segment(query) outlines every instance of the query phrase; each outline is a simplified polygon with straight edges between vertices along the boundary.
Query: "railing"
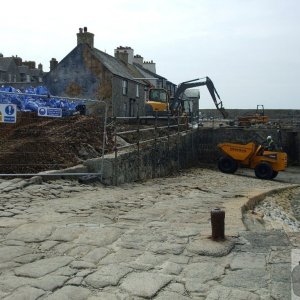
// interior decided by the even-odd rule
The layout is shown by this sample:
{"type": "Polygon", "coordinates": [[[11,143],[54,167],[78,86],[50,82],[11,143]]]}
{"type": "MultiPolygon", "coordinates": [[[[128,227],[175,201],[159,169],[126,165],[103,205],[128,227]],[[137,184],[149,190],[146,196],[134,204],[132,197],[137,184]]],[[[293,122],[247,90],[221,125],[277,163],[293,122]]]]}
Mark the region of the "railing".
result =
{"type": "Polygon", "coordinates": [[[141,161],[147,151],[151,153],[152,177],[159,177],[158,172],[162,164],[166,165],[168,163],[177,162],[176,170],[179,170],[189,163],[188,161],[196,160],[197,134],[193,134],[200,128],[198,122],[188,122],[187,117],[169,117],[134,117],[128,118],[122,117],[115,117],[110,125],[114,134],[114,156],[115,160],[114,167],[114,184],[118,186],[118,175],[119,171],[118,160],[119,154],[125,150],[133,152],[135,151],[136,157],[135,165],[137,174],[137,180],[141,179],[140,175],[140,171],[143,167],[141,161]],[[117,137],[121,138],[125,141],[122,146],[118,141],[117,137]],[[160,152],[163,144],[164,148],[164,154],[162,159],[160,152]],[[190,135],[189,142],[185,141],[186,135],[190,135]],[[176,153],[173,152],[175,148],[176,153]]]}

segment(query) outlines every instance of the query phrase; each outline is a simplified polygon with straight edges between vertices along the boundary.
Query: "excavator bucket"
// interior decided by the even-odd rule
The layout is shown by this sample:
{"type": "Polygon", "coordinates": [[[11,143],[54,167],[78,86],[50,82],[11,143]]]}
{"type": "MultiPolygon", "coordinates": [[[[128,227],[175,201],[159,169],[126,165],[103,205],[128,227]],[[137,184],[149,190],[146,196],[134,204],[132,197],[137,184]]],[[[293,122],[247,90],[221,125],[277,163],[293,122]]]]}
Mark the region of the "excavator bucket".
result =
{"type": "Polygon", "coordinates": [[[225,119],[228,118],[229,114],[228,113],[225,109],[224,107],[220,107],[218,110],[220,111],[222,115],[225,119]]]}

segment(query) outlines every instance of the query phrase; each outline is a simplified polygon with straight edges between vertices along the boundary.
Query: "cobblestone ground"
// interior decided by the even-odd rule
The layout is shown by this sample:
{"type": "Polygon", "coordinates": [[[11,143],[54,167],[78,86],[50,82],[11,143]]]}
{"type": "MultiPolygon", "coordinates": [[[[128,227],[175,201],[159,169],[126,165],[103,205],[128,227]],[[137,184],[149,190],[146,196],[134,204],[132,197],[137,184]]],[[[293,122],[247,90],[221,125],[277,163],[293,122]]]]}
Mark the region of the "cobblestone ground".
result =
{"type": "Polygon", "coordinates": [[[63,180],[43,182],[39,177],[28,180],[14,179],[0,182],[0,299],[70,299],[74,300],[119,299],[209,299],[290,299],[290,249],[297,244],[298,236],[291,242],[287,233],[281,230],[262,231],[256,232],[246,230],[241,219],[241,207],[251,197],[271,190],[291,186],[287,183],[276,181],[264,181],[249,177],[223,174],[212,170],[194,169],[174,177],[151,180],[146,182],[128,184],[117,187],[105,187],[101,185],[80,185],[77,181],[63,180]],[[210,239],[210,210],[216,206],[226,210],[226,241],[216,243],[210,239]]]}

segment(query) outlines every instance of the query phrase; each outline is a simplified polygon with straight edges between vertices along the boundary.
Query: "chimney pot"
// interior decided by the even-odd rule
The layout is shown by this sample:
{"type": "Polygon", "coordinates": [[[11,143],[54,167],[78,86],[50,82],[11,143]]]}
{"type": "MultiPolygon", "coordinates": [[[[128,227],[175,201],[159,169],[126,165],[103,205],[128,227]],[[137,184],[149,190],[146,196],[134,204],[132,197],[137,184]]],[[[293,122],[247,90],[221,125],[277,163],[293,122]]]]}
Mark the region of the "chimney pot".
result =
{"type": "Polygon", "coordinates": [[[89,32],[87,32],[87,27],[82,28],[78,29],[81,31],[78,33],[77,34],[77,45],[82,44],[86,44],[90,46],[92,48],[94,48],[94,34],[89,32]]]}

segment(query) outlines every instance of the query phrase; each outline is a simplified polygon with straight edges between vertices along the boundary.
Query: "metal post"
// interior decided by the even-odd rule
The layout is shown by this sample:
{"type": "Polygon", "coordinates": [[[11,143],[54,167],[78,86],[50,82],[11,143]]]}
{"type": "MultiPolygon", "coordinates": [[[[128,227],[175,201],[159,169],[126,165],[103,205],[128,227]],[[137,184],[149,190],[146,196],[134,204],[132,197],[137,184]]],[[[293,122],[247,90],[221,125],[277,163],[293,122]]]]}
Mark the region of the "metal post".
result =
{"type": "Polygon", "coordinates": [[[153,163],[154,169],[153,171],[154,175],[155,176],[152,175],[153,178],[156,178],[157,156],[157,122],[158,116],[156,111],[155,117],[154,134],[154,153],[153,157],[154,165],[153,163]]]}
{"type": "Polygon", "coordinates": [[[215,240],[225,239],[225,228],[224,224],[225,216],[225,211],[224,211],[219,208],[215,208],[211,210],[211,217],[212,235],[212,239],[215,240]]]}
{"type": "Polygon", "coordinates": [[[178,166],[178,170],[180,170],[180,151],[179,147],[180,133],[180,121],[179,112],[178,110],[177,121],[177,158],[178,166]]]}
{"type": "Polygon", "coordinates": [[[105,112],[104,121],[103,138],[103,143],[102,152],[101,169],[101,183],[103,179],[104,162],[105,150],[106,134],[107,134],[106,129],[107,118],[108,108],[107,103],[104,101],[100,101],[100,102],[105,104],[105,112]]]}
{"type": "Polygon", "coordinates": [[[192,121],[191,136],[191,140],[192,156],[192,160],[194,163],[195,158],[194,143],[194,126],[193,128],[194,124],[194,117],[192,117],[192,121]]]}
{"type": "Polygon", "coordinates": [[[116,187],[118,185],[117,174],[118,176],[117,167],[117,150],[118,152],[117,147],[117,119],[118,118],[114,117],[114,147],[115,157],[114,162],[115,160],[114,167],[114,180],[115,178],[114,183],[116,187]]]}
{"type": "Polygon", "coordinates": [[[137,146],[138,162],[138,180],[142,179],[140,177],[140,119],[138,115],[137,117],[137,126],[138,124],[137,131],[137,146]]]}
{"type": "Polygon", "coordinates": [[[197,133],[196,137],[197,135],[196,144],[196,152],[197,160],[199,163],[199,156],[200,158],[199,153],[201,152],[200,149],[200,136],[199,121],[197,124],[197,133]]]}
{"type": "Polygon", "coordinates": [[[186,154],[185,159],[186,160],[185,163],[185,169],[188,165],[188,159],[189,155],[188,150],[189,152],[188,143],[188,118],[189,117],[185,116],[185,131],[184,146],[186,150],[185,151],[186,154]]]}
{"type": "Polygon", "coordinates": [[[167,145],[168,161],[168,168],[170,168],[171,163],[170,148],[170,117],[168,114],[168,121],[167,136],[167,145]]]}

